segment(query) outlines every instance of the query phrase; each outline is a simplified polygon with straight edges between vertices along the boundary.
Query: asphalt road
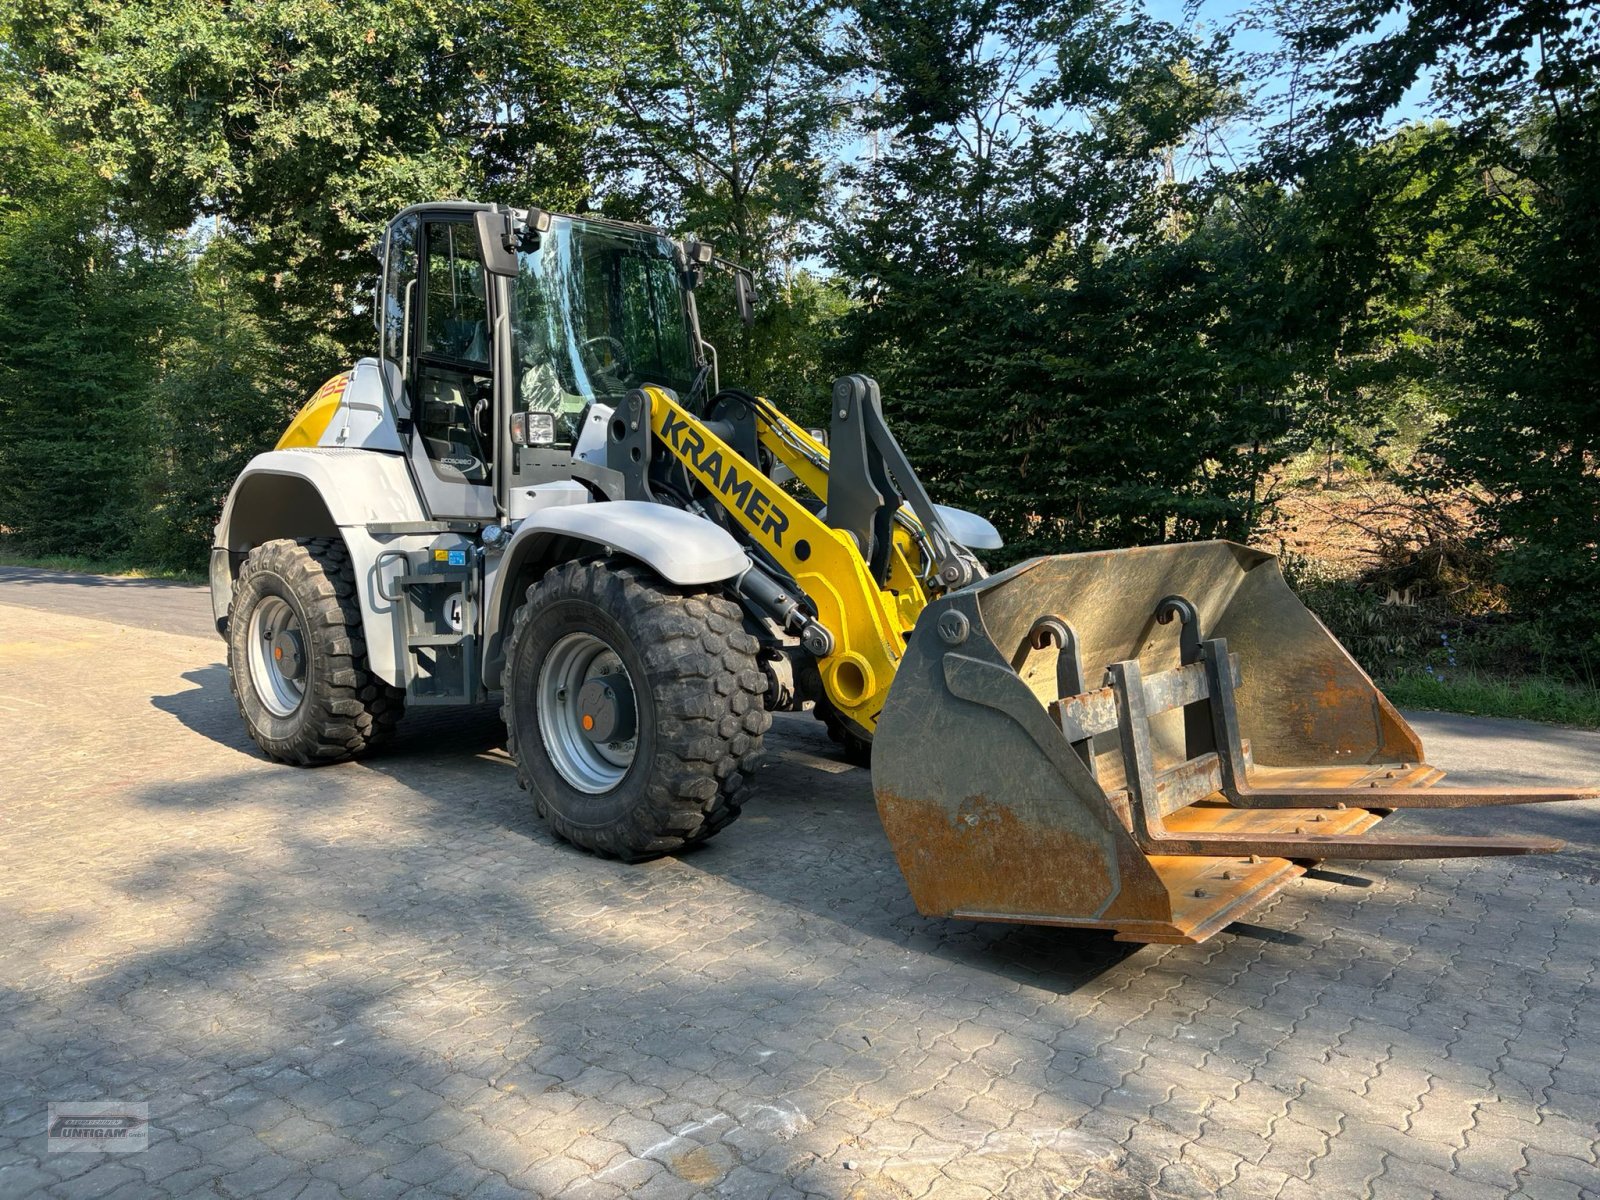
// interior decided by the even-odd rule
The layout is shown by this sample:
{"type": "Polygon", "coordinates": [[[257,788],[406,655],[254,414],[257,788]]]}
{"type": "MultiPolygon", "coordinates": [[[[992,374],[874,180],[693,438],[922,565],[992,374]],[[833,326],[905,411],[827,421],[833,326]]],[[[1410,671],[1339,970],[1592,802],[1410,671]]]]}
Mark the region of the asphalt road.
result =
{"type": "MultiPolygon", "coordinates": [[[[0,603],[123,624],[127,626],[198,637],[217,638],[207,587],[161,580],[103,576],[0,566],[0,603]]],[[[41,625],[41,636],[48,635],[48,625],[41,625]]]]}
{"type": "MultiPolygon", "coordinates": [[[[876,818],[867,773],[843,764],[813,720],[777,720],[754,798],[739,821],[697,852],[634,867],[597,859],[552,840],[514,784],[492,711],[408,716],[399,743],[365,761],[306,772],[266,762],[242,733],[203,588],[3,569],[0,588],[0,1196],[566,1197],[823,1197],[829,1200],[1125,1198],[1599,1200],[1600,803],[1397,816],[1394,828],[1551,833],[1570,839],[1562,854],[1509,859],[1350,863],[1310,874],[1202,947],[1137,947],[1076,931],[930,920],[915,913],[876,818]],[[51,1153],[44,1142],[47,1103],[113,1100],[148,1105],[149,1149],[131,1153],[51,1153]]],[[[1600,733],[1413,713],[1433,760],[1463,783],[1574,784],[1600,777],[1600,733]]]]}

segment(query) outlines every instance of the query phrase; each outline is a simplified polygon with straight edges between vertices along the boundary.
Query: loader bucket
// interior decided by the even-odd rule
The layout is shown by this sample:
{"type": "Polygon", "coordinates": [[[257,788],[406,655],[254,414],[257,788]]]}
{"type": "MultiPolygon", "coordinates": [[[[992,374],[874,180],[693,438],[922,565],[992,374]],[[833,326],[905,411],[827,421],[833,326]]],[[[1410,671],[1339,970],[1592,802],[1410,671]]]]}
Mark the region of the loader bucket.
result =
{"type": "Polygon", "coordinates": [[[934,601],[919,618],[874,735],[873,782],[880,818],[922,914],[1110,929],[1126,941],[1197,943],[1245,915],[1317,861],[1513,854],[1559,850],[1554,839],[1370,835],[1392,810],[1583,799],[1597,792],[1480,791],[1434,788],[1443,773],[1425,764],[1419,738],[1339,643],[1289,589],[1273,556],[1233,543],[1211,542],[1037,558],[934,601]]]}

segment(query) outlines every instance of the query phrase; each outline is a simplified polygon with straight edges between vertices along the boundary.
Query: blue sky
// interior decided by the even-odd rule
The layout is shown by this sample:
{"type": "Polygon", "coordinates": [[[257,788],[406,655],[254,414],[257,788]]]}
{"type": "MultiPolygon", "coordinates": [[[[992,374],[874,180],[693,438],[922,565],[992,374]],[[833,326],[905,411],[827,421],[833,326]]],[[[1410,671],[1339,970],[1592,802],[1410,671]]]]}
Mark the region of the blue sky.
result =
{"type": "MultiPolygon", "coordinates": [[[[1202,31],[1230,30],[1253,6],[1250,0],[1152,0],[1144,0],[1145,10],[1155,17],[1176,25],[1190,24],[1202,31]]],[[[1398,124],[1432,116],[1428,101],[1428,80],[1426,76],[1410,89],[1389,116],[1390,124],[1398,124]]],[[[1236,49],[1251,52],[1271,51],[1278,40],[1266,29],[1236,28],[1231,39],[1236,49]]],[[[1382,34],[1395,27],[1399,22],[1391,20],[1380,27],[1378,33],[1382,34]]],[[[1277,90],[1268,80],[1268,95],[1277,90]]]]}

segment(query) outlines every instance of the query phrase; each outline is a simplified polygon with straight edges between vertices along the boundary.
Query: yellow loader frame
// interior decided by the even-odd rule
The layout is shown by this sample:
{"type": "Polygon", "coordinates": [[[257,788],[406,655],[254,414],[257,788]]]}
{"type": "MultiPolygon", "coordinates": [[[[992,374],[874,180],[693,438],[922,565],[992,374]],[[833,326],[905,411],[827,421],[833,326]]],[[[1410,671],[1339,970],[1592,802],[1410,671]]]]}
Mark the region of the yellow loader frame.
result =
{"type": "MultiPolygon", "coordinates": [[[[839,713],[872,734],[905,651],[907,639],[929,600],[926,556],[917,548],[921,526],[907,507],[898,512],[886,586],[879,588],[851,534],[827,525],[794,494],[772,484],[769,477],[660,388],[644,388],[650,399],[651,426],[658,446],[663,447],[714,496],[754,541],[791,575],[814,607],[817,621],[833,636],[833,650],[818,663],[823,686],[839,713]]],[[[828,448],[769,404],[758,403],[754,413],[759,442],[820,501],[828,502],[828,448]]]]}

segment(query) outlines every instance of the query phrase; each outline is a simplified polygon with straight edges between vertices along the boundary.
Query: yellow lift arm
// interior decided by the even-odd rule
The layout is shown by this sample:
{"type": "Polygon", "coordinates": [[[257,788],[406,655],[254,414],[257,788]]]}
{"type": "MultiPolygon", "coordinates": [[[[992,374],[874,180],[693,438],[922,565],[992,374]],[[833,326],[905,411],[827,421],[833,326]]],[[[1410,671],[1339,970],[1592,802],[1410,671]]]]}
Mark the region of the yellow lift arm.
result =
{"type": "MultiPolygon", "coordinates": [[[[841,713],[870,733],[874,729],[905,648],[906,640],[928,598],[906,559],[912,540],[908,530],[902,545],[898,536],[887,586],[879,588],[851,534],[831,527],[660,388],[646,388],[656,444],[671,453],[758,545],[794,579],[832,640],[832,651],[819,657],[820,676],[830,700],[841,713]]],[[[827,499],[826,448],[767,404],[756,413],[759,439],[819,500],[827,499]]]]}

